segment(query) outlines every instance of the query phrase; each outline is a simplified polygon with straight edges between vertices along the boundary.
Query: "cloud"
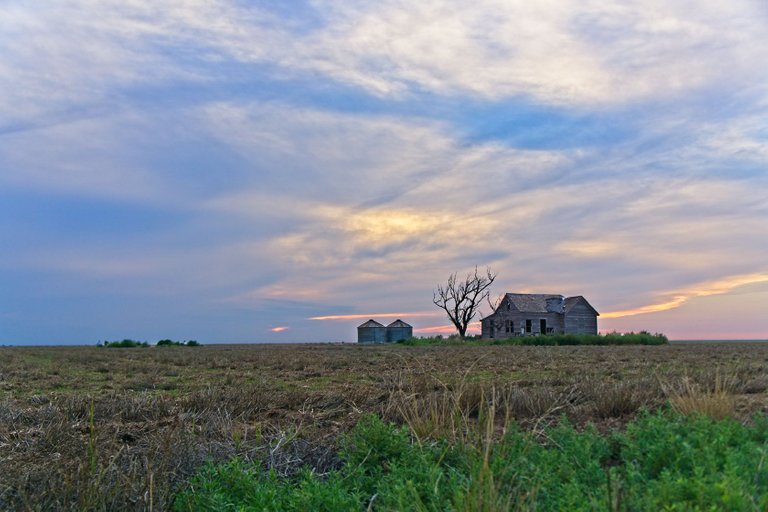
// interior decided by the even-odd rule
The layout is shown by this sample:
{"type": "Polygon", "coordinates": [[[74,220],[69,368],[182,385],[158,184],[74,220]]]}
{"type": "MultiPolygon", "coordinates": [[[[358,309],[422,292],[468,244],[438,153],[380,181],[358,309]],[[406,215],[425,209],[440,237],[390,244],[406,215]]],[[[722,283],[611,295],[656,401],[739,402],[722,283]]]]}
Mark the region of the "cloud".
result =
{"type": "Polygon", "coordinates": [[[744,275],[730,276],[725,278],[701,283],[689,288],[662,293],[662,302],[647,305],[628,310],[604,312],[600,314],[604,318],[617,318],[664,311],[678,308],[690,300],[695,298],[726,294],[738,288],[749,285],[768,282],[768,273],[756,273],[744,275]]]}
{"type": "Polygon", "coordinates": [[[675,95],[714,83],[750,82],[756,73],[753,63],[766,59],[766,48],[760,43],[766,16],[758,2],[747,1],[725,4],[718,2],[625,2],[618,6],[599,2],[551,1],[535,3],[488,0],[474,3],[425,1],[416,5],[398,0],[357,3],[316,2],[317,9],[325,12],[325,26],[297,39],[280,63],[288,68],[313,70],[379,95],[396,96],[423,90],[445,94],[472,95],[489,99],[524,96],[546,103],[573,105],[611,104],[633,99],[675,95]]]}
{"type": "MultiPolygon", "coordinates": [[[[448,125],[433,122],[283,108],[279,105],[218,105],[204,109],[216,136],[227,142],[254,166],[259,179],[235,193],[220,195],[205,204],[210,211],[242,218],[242,222],[277,222],[284,226],[281,233],[259,243],[262,252],[285,268],[272,283],[241,294],[232,300],[251,301],[276,298],[351,304],[366,290],[375,290],[394,304],[379,303],[378,308],[397,306],[396,300],[412,291],[427,297],[436,281],[433,274],[421,279],[404,278],[421,268],[432,267],[442,276],[465,266],[468,258],[482,264],[500,256],[496,248],[477,250],[509,225],[510,237],[518,221],[533,220],[548,207],[535,192],[528,201],[523,196],[538,184],[558,179],[557,167],[567,162],[567,156],[555,151],[529,151],[505,147],[497,143],[467,145],[450,134],[448,125]],[[280,169],[281,184],[271,183],[273,168],[280,169]],[[268,129],[268,139],[260,134],[268,129]],[[278,193],[265,192],[274,187],[278,193]]],[[[505,246],[506,232],[499,245],[505,246]]]]}
{"type": "Polygon", "coordinates": [[[86,106],[99,105],[103,108],[130,97],[131,90],[172,86],[179,83],[210,83],[220,81],[218,73],[211,71],[211,65],[221,62],[223,56],[241,62],[273,59],[273,49],[288,46],[291,27],[286,24],[277,29],[278,20],[265,9],[240,7],[234,2],[214,2],[203,0],[161,5],[147,0],[118,1],[110,0],[94,3],[87,0],[65,0],[56,2],[42,1],[29,8],[21,4],[4,4],[0,9],[0,37],[4,50],[0,63],[0,85],[5,93],[0,98],[0,112],[5,123],[13,122],[27,124],[36,117],[67,116],[86,106]]]}
{"type": "Polygon", "coordinates": [[[355,320],[371,318],[401,318],[428,317],[443,316],[443,313],[433,312],[404,312],[400,313],[371,313],[359,314],[337,315],[330,315],[310,317],[309,320],[326,321],[340,321],[355,320]]]}
{"type": "Polygon", "coordinates": [[[471,3],[428,0],[416,4],[395,0],[357,2],[316,1],[300,15],[288,16],[269,5],[200,1],[161,5],[146,0],[93,2],[70,0],[59,2],[41,1],[32,10],[21,3],[0,6],[0,42],[4,49],[0,64],[0,113],[3,131],[23,129],[111,111],[114,105],[133,100],[135,93],[150,94],[187,84],[213,86],[242,81],[241,73],[256,71],[275,80],[332,81],[379,97],[401,99],[420,94],[435,94],[495,101],[523,97],[540,103],[570,106],[616,105],[636,100],[676,97],[703,88],[726,87],[737,92],[766,79],[766,72],[756,64],[768,58],[762,35],[767,16],[759,1],[701,2],[632,1],[613,6],[597,0],[578,2],[571,0],[536,2],[489,0],[471,3]]]}
{"type": "Polygon", "coordinates": [[[146,150],[158,142],[150,142],[146,134],[158,130],[151,121],[131,112],[122,112],[103,117],[85,118],[38,128],[33,131],[23,131],[7,134],[0,138],[0,182],[19,187],[53,190],[63,192],[116,199],[141,200],[157,200],[164,197],[170,202],[175,195],[169,192],[170,183],[163,178],[167,171],[155,169],[146,160],[146,150]]]}
{"type": "Polygon", "coordinates": [[[764,164],[768,159],[768,121],[763,113],[767,109],[763,108],[760,115],[745,115],[732,120],[726,123],[718,122],[712,122],[702,128],[702,150],[716,157],[721,158],[725,157],[732,160],[751,161],[757,164],[764,164]]]}
{"type": "Polygon", "coordinates": [[[220,194],[205,205],[211,211],[248,221],[280,223],[282,231],[258,243],[261,252],[284,269],[269,284],[250,290],[239,297],[244,301],[280,298],[339,304],[347,315],[364,315],[364,310],[422,310],[434,286],[452,272],[487,263],[502,273],[498,285],[509,291],[543,289],[590,296],[599,309],[630,310],[675,299],[656,300],[672,286],[683,290],[713,275],[737,275],[761,267],[766,246],[752,236],[765,220],[767,202],[753,192],[765,177],[720,174],[729,157],[706,148],[708,129],[694,130],[683,138],[675,136],[676,125],[655,129],[674,136],[649,152],[636,149],[648,143],[644,134],[605,150],[523,150],[491,141],[467,144],[451,125],[422,119],[304,109],[273,103],[267,105],[218,103],[200,110],[216,137],[233,148],[257,169],[258,180],[234,193],[220,194]],[[281,184],[271,181],[273,169],[280,169],[281,184]]]}
{"type": "MultiPolygon", "coordinates": [[[[5,137],[6,183],[150,203],[199,216],[175,245],[152,240],[158,246],[144,268],[103,248],[96,262],[88,264],[88,246],[69,251],[78,267],[58,265],[59,271],[93,276],[130,271],[137,279],[170,272],[176,251],[183,255],[187,269],[200,268],[183,288],[215,290],[214,303],[263,308],[268,300],[310,305],[321,316],[362,314],[366,311],[424,311],[435,285],[451,273],[487,263],[500,272],[499,286],[508,291],[543,289],[589,296],[599,309],[627,311],[675,300],[666,290],[684,290],[712,276],[744,275],[762,267],[768,242],[754,237],[766,220],[768,202],[754,191],[764,186],[765,176],[713,174],[696,166],[700,161],[719,171],[731,162],[728,152],[706,145],[711,130],[703,129],[642,153],[634,148],[647,143],[643,136],[607,149],[528,150],[494,141],[467,142],[462,133],[446,122],[381,114],[345,113],[281,103],[215,102],[166,114],[123,113],[5,137]],[[190,168],[201,165],[193,151],[178,168],[158,166],[156,156],[166,144],[210,140],[219,153],[201,167],[215,185],[189,190],[190,168]],[[184,125],[158,135],[148,129],[155,120],[170,123],[184,125]],[[668,144],[685,155],[668,160],[668,144]],[[46,153],[29,150],[41,141],[50,148],[46,153]],[[335,303],[337,313],[320,307],[335,303]]],[[[753,120],[744,136],[759,142],[761,133],[753,120]]],[[[23,257],[35,262],[34,253],[23,257]]]]}
{"type": "MultiPolygon", "coordinates": [[[[429,336],[442,335],[448,335],[457,334],[457,328],[453,325],[441,325],[439,326],[434,326],[414,328],[414,332],[420,334],[429,336]]],[[[467,335],[472,335],[480,333],[481,326],[480,322],[471,322],[468,326],[467,331],[467,335]]]]}

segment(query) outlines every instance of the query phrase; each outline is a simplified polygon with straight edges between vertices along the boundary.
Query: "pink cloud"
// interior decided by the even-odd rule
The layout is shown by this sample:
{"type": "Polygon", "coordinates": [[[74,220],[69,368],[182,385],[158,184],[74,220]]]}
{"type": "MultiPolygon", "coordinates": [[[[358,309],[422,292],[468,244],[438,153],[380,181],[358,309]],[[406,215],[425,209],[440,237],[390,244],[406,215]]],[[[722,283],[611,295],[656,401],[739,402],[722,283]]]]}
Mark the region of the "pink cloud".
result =
{"type": "Polygon", "coordinates": [[[398,318],[421,317],[431,317],[442,316],[444,313],[436,312],[405,312],[403,313],[383,313],[361,314],[336,315],[320,316],[311,317],[308,319],[321,321],[334,320],[353,320],[374,318],[398,318]]]}

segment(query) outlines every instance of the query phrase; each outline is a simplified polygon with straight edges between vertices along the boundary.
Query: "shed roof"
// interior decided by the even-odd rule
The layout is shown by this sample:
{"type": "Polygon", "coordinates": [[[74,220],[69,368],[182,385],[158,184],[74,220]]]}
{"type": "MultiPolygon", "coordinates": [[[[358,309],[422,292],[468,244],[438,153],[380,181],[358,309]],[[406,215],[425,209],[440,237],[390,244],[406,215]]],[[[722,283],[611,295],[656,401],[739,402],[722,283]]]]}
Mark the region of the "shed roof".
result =
{"type": "Polygon", "coordinates": [[[360,328],[382,328],[385,326],[384,325],[372,319],[369,319],[369,320],[357,327],[360,328]]]}
{"type": "Polygon", "coordinates": [[[398,319],[388,325],[387,327],[400,328],[407,328],[412,327],[412,326],[399,319],[398,319]]]}

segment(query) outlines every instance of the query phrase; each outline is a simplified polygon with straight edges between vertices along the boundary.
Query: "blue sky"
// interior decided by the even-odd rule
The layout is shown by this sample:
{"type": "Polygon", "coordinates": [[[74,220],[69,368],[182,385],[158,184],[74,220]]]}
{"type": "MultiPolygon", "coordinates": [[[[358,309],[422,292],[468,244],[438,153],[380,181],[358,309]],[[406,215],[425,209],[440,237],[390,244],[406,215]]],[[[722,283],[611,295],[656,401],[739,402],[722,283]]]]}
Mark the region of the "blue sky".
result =
{"type": "Polygon", "coordinates": [[[405,2],[399,1],[185,2],[42,0],[4,2],[0,11],[0,343],[93,343],[101,339],[197,339],[203,342],[355,340],[355,326],[372,316],[384,320],[400,314],[422,333],[439,332],[448,323],[431,303],[433,288],[450,274],[490,265],[498,274],[495,291],[583,294],[601,313],[600,330],[659,330],[675,338],[768,338],[768,147],[768,7],[762,1],[554,1],[405,2]]]}

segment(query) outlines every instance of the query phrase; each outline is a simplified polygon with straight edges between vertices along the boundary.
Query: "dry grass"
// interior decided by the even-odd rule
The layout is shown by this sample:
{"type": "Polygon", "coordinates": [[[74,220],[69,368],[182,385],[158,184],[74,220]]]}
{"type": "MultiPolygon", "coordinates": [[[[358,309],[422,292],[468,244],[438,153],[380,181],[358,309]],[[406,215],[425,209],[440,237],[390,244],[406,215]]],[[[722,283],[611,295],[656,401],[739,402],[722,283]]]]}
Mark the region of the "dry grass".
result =
{"type": "MultiPolygon", "coordinates": [[[[420,440],[443,436],[480,446],[512,424],[537,432],[565,416],[578,427],[594,421],[601,430],[619,428],[642,408],[656,408],[669,400],[676,407],[743,418],[768,408],[768,345],[706,345],[702,346],[622,347],[507,347],[209,346],[193,349],[0,348],[0,510],[167,510],[175,492],[205,460],[223,461],[236,455],[263,462],[283,474],[291,474],[307,463],[321,473],[335,466],[335,438],[355,424],[361,414],[373,412],[411,427],[420,440]]],[[[486,481],[477,493],[494,492],[486,481]]],[[[492,496],[479,496],[479,502],[495,503],[492,496]]]]}
{"type": "Polygon", "coordinates": [[[591,403],[593,416],[598,419],[619,418],[625,417],[635,414],[642,408],[653,408],[659,405],[662,401],[663,392],[657,379],[653,378],[640,378],[627,381],[615,381],[599,382],[592,385],[586,391],[587,400],[591,403]]]}
{"type": "Polygon", "coordinates": [[[668,396],[671,406],[678,412],[685,415],[701,414],[717,419],[732,418],[736,416],[736,393],[738,389],[738,378],[734,375],[724,376],[718,368],[713,377],[697,381],[687,375],[675,384],[667,384],[663,386],[668,396]]]}

